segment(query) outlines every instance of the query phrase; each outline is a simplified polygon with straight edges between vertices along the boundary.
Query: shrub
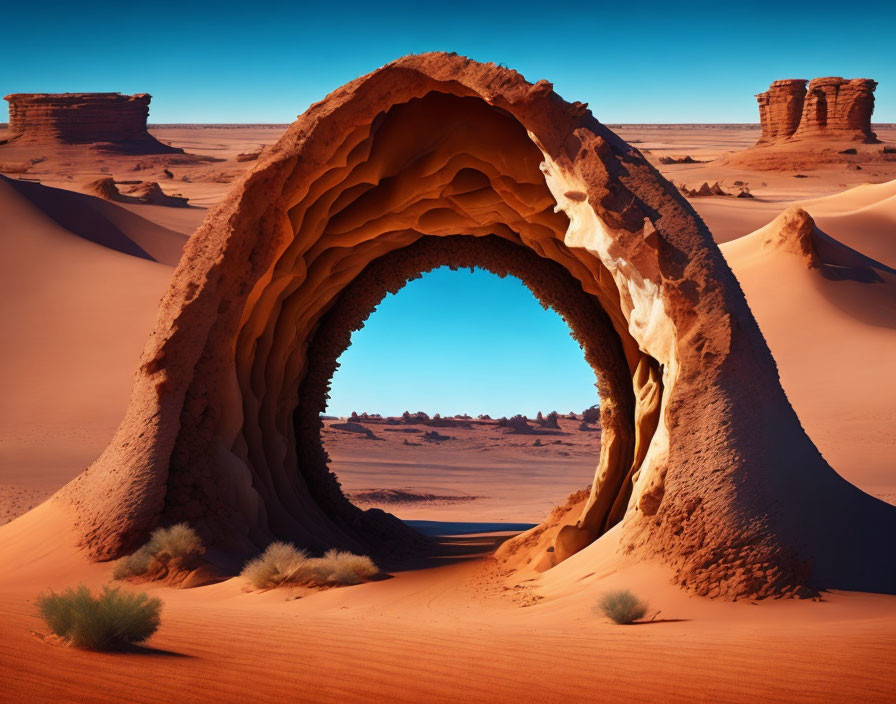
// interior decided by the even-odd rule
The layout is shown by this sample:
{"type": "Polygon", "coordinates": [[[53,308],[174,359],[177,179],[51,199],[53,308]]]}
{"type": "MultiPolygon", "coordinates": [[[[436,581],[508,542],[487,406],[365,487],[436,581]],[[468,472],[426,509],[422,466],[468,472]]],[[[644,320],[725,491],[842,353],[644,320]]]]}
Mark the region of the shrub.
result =
{"type": "Polygon", "coordinates": [[[189,568],[196,563],[205,550],[201,540],[195,531],[184,522],[165,528],[158,528],[152,533],[148,542],[134,553],[120,560],[113,569],[113,578],[119,580],[137,576],[166,575],[173,564],[183,568],[189,568]]]}
{"type": "Polygon", "coordinates": [[[291,581],[302,581],[297,578],[306,566],[308,560],[306,551],[296,549],[293,545],[282,542],[275,542],[270,544],[263,554],[248,562],[241,573],[256,588],[272,588],[291,581]]]}
{"type": "Polygon", "coordinates": [[[600,418],[600,405],[595,405],[584,410],[582,415],[584,423],[595,423],[599,422],[600,418]]]}
{"type": "Polygon", "coordinates": [[[321,582],[348,585],[357,584],[364,580],[375,576],[381,572],[369,556],[357,555],[350,552],[331,549],[321,558],[311,560],[311,569],[315,571],[316,575],[321,582]]]}
{"type": "Polygon", "coordinates": [[[263,554],[247,563],[240,575],[246,578],[255,588],[266,589],[289,584],[313,584],[317,585],[332,584],[352,585],[373,577],[380,573],[379,569],[369,557],[331,548],[322,558],[309,558],[304,550],[300,550],[288,543],[276,542],[268,546],[263,554]]]}
{"type": "Polygon", "coordinates": [[[156,631],[160,623],[161,600],[143,593],[123,593],[117,588],[104,587],[102,593],[94,597],[88,588],[82,584],[58,594],[51,592],[38,597],[36,604],[43,619],[54,634],[66,639],[72,646],[94,650],[116,650],[129,644],[143,642],[156,631]]]}
{"type": "Polygon", "coordinates": [[[618,624],[630,624],[646,615],[648,606],[646,602],[639,599],[628,590],[618,590],[605,593],[599,600],[595,610],[606,616],[618,624]]]}

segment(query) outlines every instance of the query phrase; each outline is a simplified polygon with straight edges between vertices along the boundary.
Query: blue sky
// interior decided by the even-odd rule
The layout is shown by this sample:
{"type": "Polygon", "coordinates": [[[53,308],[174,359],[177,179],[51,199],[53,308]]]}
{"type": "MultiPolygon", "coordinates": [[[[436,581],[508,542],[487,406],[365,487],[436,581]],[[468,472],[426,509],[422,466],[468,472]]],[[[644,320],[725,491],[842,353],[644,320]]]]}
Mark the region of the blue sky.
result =
{"type": "Polygon", "coordinates": [[[451,270],[443,267],[407,284],[396,295],[388,295],[362,329],[353,334],[352,343],[340,359],[340,367],[334,376],[328,412],[337,416],[366,411],[394,415],[421,410],[442,415],[487,413],[495,417],[520,413],[533,417],[538,410],[579,411],[598,402],[594,374],[565,322],[552,310],[544,311],[521,281],[509,276],[503,279],[480,269],[451,270]]]}
{"type": "MultiPolygon", "coordinates": [[[[876,122],[896,121],[896,47],[889,30],[896,20],[896,3],[872,0],[852,8],[840,2],[662,2],[614,3],[524,2],[507,3],[469,2],[313,3],[265,1],[115,3],[45,1],[7,3],[4,10],[4,65],[0,75],[0,94],[19,92],[95,91],[151,92],[151,122],[290,122],[307,106],[341,84],[406,53],[445,49],[518,69],[531,81],[546,77],[566,99],[589,101],[597,118],[605,122],[753,122],[759,119],[753,96],[776,78],[833,75],[878,79],[876,122]]],[[[0,121],[8,115],[3,102],[0,121]]]]}
{"type": "MultiPolygon", "coordinates": [[[[108,91],[152,93],[150,122],[288,122],[333,89],[404,54],[438,50],[451,51],[518,69],[532,82],[547,77],[564,98],[589,102],[596,117],[605,122],[758,122],[755,95],[777,78],[835,75],[878,79],[876,122],[896,121],[896,47],[891,30],[896,22],[896,2],[874,0],[852,7],[839,2],[655,2],[466,2],[319,3],[281,2],[80,2],[8,2],[3,9],[4,39],[0,95],[16,92],[108,91]]],[[[390,296],[356,336],[335,378],[331,411],[344,415],[352,410],[391,413],[410,411],[504,415],[551,410],[580,410],[596,401],[593,375],[558,315],[543,311],[520,282],[480,273],[438,271],[410,284],[396,296],[390,296]]],[[[6,102],[1,102],[0,121],[7,120],[6,102]]]]}

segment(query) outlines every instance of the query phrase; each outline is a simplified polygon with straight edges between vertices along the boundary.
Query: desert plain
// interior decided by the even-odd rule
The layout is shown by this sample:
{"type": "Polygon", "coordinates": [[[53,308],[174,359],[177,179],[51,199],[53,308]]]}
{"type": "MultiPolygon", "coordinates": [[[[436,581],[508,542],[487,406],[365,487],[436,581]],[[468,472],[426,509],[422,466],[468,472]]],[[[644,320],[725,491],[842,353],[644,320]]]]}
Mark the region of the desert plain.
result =
{"type": "MultiPolygon", "coordinates": [[[[250,591],[238,576],[190,589],[140,585],[165,601],[162,626],[144,648],[122,653],[88,653],[49,642],[33,603],[37,593],[82,582],[93,588],[110,581],[111,563],[88,561],[76,548],[71,528],[45,499],[83,471],[108,445],[126,410],[135,369],[184,244],[206,216],[281,135],[285,125],[158,125],[149,130],[158,140],[205,159],[191,162],[69,148],[39,152],[21,146],[0,151],[0,324],[5,333],[0,355],[0,525],[0,699],[7,701],[546,701],[696,701],[887,702],[896,699],[896,596],[831,589],[809,599],[715,600],[680,589],[664,564],[616,560],[613,531],[547,572],[492,553],[505,538],[560,513],[581,510],[600,452],[600,427],[582,428],[581,409],[560,409],[559,428],[543,434],[515,434],[492,419],[460,418],[443,427],[376,419],[358,421],[371,435],[337,428],[347,419],[325,419],[322,439],[342,488],[361,508],[380,507],[438,537],[444,549],[435,556],[390,565],[390,578],[339,589],[250,591]],[[592,612],[597,595],[616,586],[632,589],[649,602],[653,619],[623,628],[592,612]],[[187,207],[99,198],[94,184],[109,176],[116,181],[157,182],[165,193],[188,199],[187,207]]],[[[757,125],[614,125],[611,129],[639,150],[670,182],[691,189],[715,183],[731,195],[689,197],[736,276],[778,366],[782,385],[810,439],[843,479],[884,502],[896,505],[896,161],[842,162],[797,168],[749,169],[729,159],[757,142],[757,125]],[[811,253],[798,249],[807,230],[816,246],[811,253]],[[660,157],[686,157],[694,163],[661,163],[660,157]]],[[[883,144],[896,144],[896,126],[874,125],[883,144]]],[[[881,536],[879,560],[893,562],[892,536],[881,536]]]]}

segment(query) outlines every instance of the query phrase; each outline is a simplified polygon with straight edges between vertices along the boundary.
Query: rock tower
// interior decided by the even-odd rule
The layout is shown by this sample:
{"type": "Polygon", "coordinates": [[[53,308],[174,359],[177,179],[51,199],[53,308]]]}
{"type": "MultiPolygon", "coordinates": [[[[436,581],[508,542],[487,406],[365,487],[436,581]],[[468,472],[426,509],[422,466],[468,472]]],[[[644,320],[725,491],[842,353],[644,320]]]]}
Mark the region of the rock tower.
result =
{"type": "Polygon", "coordinates": [[[874,91],[877,85],[875,81],[866,78],[846,79],[839,77],[824,77],[807,81],[803,79],[790,79],[774,81],[766,92],[757,95],[762,131],[758,146],[780,142],[819,138],[870,143],[877,143],[876,135],[871,128],[871,117],[874,105],[874,91]]]}

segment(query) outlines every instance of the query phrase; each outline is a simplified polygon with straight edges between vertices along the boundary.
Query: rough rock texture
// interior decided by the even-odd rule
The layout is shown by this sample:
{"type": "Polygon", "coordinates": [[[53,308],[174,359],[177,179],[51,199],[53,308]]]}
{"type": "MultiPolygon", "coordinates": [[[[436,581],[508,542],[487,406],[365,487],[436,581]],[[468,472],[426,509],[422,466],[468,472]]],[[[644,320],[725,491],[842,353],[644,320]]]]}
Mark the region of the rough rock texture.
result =
{"type": "Polygon", "coordinates": [[[830,137],[838,139],[848,139],[869,143],[877,142],[876,135],[871,129],[871,120],[874,104],[874,93],[877,83],[870,79],[845,79],[838,77],[815,78],[809,83],[800,124],[792,138],[797,139],[824,137],[830,137]]]}
{"type": "Polygon", "coordinates": [[[157,182],[145,181],[130,185],[125,191],[126,195],[120,191],[117,184],[112,177],[105,177],[84,185],[85,189],[90,193],[106,200],[128,203],[139,203],[161,205],[172,207],[189,207],[188,199],[181,196],[165,194],[157,182]]]}
{"type": "Polygon", "coordinates": [[[845,79],[838,77],[815,78],[806,86],[807,81],[802,79],[775,80],[767,91],[756,96],[759,105],[762,133],[758,145],[771,144],[782,141],[827,138],[873,143],[877,142],[876,135],[871,129],[871,120],[874,104],[874,93],[877,83],[870,79],[845,79]]]}
{"type": "Polygon", "coordinates": [[[150,94],[123,95],[119,93],[66,93],[62,94],[12,94],[4,97],[9,103],[9,123],[10,143],[98,144],[109,150],[138,154],[182,153],[183,150],[163,144],[147,132],[147,120],[151,98],[150,94]]]}
{"type": "Polygon", "coordinates": [[[794,134],[799,126],[802,115],[807,83],[806,79],[786,79],[774,81],[766,92],[756,95],[758,101],[762,133],[758,144],[765,144],[789,137],[794,134]]]}
{"type": "Polygon", "coordinates": [[[75,527],[92,556],[107,560],[139,545],[156,524],[191,522],[209,546],[240,556],[251,555],[279,536],[317,551],[336,546],[381,552],[407,544],[413,536],[387,513],[351,507],[326,469],[314,411],[320,408],[334,354],[381,294],[436,263],[479,263],[498,271],[518,272],[542,300],[561,308],[580,340],[602,339],[589,357],[603,386],[601,455],[589,499],[555,534],[554,553],[560,561],[617,525],[625,553],[670,563],[682,584],[703,594],[735,597],[809,593],[807,586],[896,591],[896,566],[870,555],[893,549],[896,509],[857,490],[832,471],[809,440],[781,388],[773,359],[733,275],[702,221],[683,198],[639,153],[598,122],[582,103],[566,103],[545,80],[532,85],[516,72],[450,54],[407,56],[344,86],[310,108],[258,162],[188,242],[143,355],[126,417],[103,455],[56,497],[73,509],[75,527]]]}

